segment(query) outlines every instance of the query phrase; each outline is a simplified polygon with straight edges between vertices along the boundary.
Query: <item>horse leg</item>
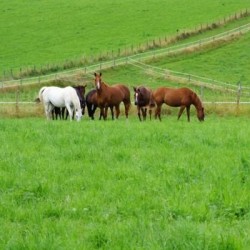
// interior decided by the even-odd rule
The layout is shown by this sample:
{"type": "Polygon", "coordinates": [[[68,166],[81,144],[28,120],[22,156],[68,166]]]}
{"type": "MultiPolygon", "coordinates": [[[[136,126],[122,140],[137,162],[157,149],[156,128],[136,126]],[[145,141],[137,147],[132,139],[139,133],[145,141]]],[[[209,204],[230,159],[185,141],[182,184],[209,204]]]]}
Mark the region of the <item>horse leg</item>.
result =
{"type": "Polygon", "coordinates": [[[96,105],[93,105],[93,107],[91,111],[91,119],[94,120],[94,114],[97,107],[96,105]]]}
{"type": "Polygon", "coordinates": [[[92,104],[91,105],[87,105],[89,116],[93,121],[94,119],[94,114],[97,107],[96,105],[92,104]]]}
{"type": "Polygon", "coordinates": [[[137,107],[138,117],[141,122],[141,114],[140,111],[141,109],[138,105],[137,107]]]}
{"type": "MultiPolygon", "coordinates": [[[[104,114],[103,117],[105,121],[107,119],[108,107],[107,105],[104,109],[104,114]]],[[[111,112],[112,112],[112,111],[111,110],[111,112]]]]}
{"type": "Polygon", "coordinates": [[[150,119],[151,121],[152,110],[150,107],[149,112],[150,119]]]}
{"type": "Polygon", "coordinates": [[[89,116],[90,116],[93,121],[94,119],[94,117],[95,111],[97,107],[96,105],[92,104],[89,112],[89,116]]]}
{"type": "Polygon", "coordinates": [[[179,120],[185,108],[185,106],[181,106],[178,114],[178,120],[179,120]]]}
{"type": "MultiPolygon", "coordinates": [[[[110,106],[110,108],[112,120],[114,120],[114,115],[113,106],[110,106]]],[[[107,109],[108,109],[108,108],[107,107],[107,109]]]]}
{"type": "Polygon", "coordinates": [[[55,117],[57,120],[57,116],[54,108],[52,111],[52,118],[54,121],[55,117]]]}
{"type": "Polygon", "coordinates": [[[145,121],[146,120],[147,112],[147,108],[144,108],[143,111],[143,120],[145,121]]]}
{"type": "Polygon", "coordinates": [[[66,120],[68,115],[71,122],[72,120],[72,118],[73,112],[72,112],[70,104],[68,104],[67,103],[66,108],[68,112],[68,114],[66,111],[66,120]]]}
{"type": "Polygon", "coordinates": [[[187,106],[186,108],[187,114],[188,122],[190,122],[190,106],[187,106]]]}
{"type": "Polygon", "coordinates": [[[54,107],[51,103],[47,103],[43,106],[45,107],[45,111],[47,119],[48,120],[50,120],[52,115],[52,110],[53,112],[54,107]]]}
{"type": "Polygon", "coordinates": [[[49,108],[49,104],[44,104],[45,114],[47,118],[48,121],[50,119],[49,108]]]}
{"type": "Polygon", "coordinates": [[[128,118],[128,114],[130,106],[130,103],[124,103],[125,109],[125,114],[126,118],[128,118]]]}
{"type": "Polygon", "coordinates": [[[62,108],[60,108],[59,111],[59,117],[61,121],[62,118],[62,108]]]}
{"type": "Polygon", "coordinates": [[[100,113],[99,120],[101,120],[102,116],[104,120],[104,108],[102,107],[100,107],[100,113]]]}
{"type": "Polygon", "coordinates": [[[157,104],[157,107],[155,113],[155,119],[157,119],[157,116],[161,122],[161,108],[162,104],[157,104]]]}
{"type": "Polygon", "coordinates": [[[64,120],[65,111],[65,107],[62,107],[61,110],[61,119],[64,120]]]}
{"type": "Polygon", "coordinates": [[[115,105],[116,113],[116,118],[117,120],[120,114],[120,112],[119,105],[117,105],[116,107],[115,105]]]}

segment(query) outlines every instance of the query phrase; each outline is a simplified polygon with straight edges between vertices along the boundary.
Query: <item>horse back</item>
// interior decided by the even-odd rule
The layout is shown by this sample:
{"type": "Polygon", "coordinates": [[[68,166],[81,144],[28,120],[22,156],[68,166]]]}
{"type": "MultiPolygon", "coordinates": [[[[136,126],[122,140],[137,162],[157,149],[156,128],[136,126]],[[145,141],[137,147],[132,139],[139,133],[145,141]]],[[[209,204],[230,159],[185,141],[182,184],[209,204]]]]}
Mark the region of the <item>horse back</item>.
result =
{"type": "Polygon", "coordinates": [[[90,105],[94,104],[97,105],[97,90],[95,89],[93,89],[89,91],[86,96],[86,103],[88,104],[92,104],[90,105]]]}
{"type": "Polygon", "coordinates": [[[170,106],[177,107],[184,105],[185,106],[190,106],[190,105],[195,103],[197,98],[197,96],[191,89],[187,88],[176,88],[178,89],[165,87],[159,87],[154,93],[154,100],[159,104],[165,103],[170,106]]]}
{"type": "Polygon", "coordinates": [[[128,87],[123,84],[117,84],[110,86],[112,94],[112,99],[121,99],[119,100],[125,102],[130,103],[130,91],[128,87]]]}

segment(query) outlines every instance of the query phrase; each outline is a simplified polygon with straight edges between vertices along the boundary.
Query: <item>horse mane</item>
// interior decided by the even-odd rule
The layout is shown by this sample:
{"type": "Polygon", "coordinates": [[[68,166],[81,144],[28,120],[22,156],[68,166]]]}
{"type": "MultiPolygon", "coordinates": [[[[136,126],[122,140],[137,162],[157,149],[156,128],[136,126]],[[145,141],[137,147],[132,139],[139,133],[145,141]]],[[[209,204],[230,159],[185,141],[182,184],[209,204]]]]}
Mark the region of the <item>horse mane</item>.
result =
{"type": "Polygon", "coordinates": [[[195,107],[198,109],[196,110],[201,109],[203,108],[203,106],[202,102],[198,96],[194,91],[193,93],[193,95],[194,99],[193,97],[195,107]]]}
{"type": "Polygon", "coordinates": [[[104,82],[102,80],[101,82],[105,88],[109,88],[110,86],[104,82]]]}

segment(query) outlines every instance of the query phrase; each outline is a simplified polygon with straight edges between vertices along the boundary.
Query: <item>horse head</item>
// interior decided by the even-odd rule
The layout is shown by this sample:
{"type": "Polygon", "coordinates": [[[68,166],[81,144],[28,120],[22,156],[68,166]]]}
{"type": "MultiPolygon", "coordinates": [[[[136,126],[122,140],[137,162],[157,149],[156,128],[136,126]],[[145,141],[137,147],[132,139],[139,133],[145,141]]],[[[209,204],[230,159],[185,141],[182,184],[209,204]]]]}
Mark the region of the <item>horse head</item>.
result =
{"type": "Polygon", "coordinates": [[[102,73],[96,74],[98,73],[94,73],[95,79],[94,81],[96,89],[98,90],[102,87],[101,86],[102,78],[101,80],[102,73]]]}
{"type": "Polygon", "coordinates": [[[140,92],[139,88],[133,87],[134,91],[134,95],[135,105],[138,105],[138,97],[140,92]]]}
{"type": "Polygon", "coordinates": [[[200,121],[204,121],[205,116],[204,112],[204,108],[202,106],[201,108],[197,110],[197,116],[199,120],[200,121]]]}
{"type": "Polygon", "coordinates": [[[80,109],[81,110],[76,110],[75,115],[75,119],[78,121],[80,121],[82,116],[82,110],[80,109]]]}
{"type": "Polygon", "coordinates": [[[134,87],[134,95],[135,105],[139,105],[142,106],[146,105],[150,103],[150,91],[146,88],[143,86],[139,86],[141,87],[134,87]]]}

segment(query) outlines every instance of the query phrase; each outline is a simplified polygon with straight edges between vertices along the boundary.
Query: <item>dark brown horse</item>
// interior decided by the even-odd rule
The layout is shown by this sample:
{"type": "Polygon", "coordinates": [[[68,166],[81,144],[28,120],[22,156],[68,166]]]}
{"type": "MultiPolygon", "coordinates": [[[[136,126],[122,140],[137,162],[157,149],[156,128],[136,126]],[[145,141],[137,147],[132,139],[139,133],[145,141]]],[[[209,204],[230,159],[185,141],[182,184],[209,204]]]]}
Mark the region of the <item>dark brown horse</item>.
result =
{"type": "MultiPolygon", "coordinates": [[[[130,97],[130,92],[127,86],[126,86],[122,84],[118,84],[111,86],[103,82],[101,78],[102,74],[100,73],[101,74],[94,73],[95,79],[94,81],[97,92],[97,103],[101,110],[101,115],[103,116],[104,120],[106,120],[108,107],[110,107],[112,113],[113,113],[113,107],[115,107],[116,113],[116,118],[118,118],[120,113],[120,103],[123,102],[125,107],[125,114],[127,119],[128,117],[128,112],[131,104],[130,97]]],[[[113,118],[113,114],[112,114],[112,118],[113,118]]]]}
{"type": "MultiPolygon", "coordinates": [[[[98,106],[97,101],[97,90],[95,89],[90,90],[87,94],[85,100],[86,98],[86,104],[88,112],[89,117],[93,120],[94,120],[94,116],[95,110],[96,110],[98,106]]],[[[102,116],[102,115],[100,112],[99,120],[101,120],[102,116]]],[[[111,110],[112,114],[112,119],[114,118],[113,115],[113,110],[111,110]]]]}
{"type": "Polygon", "coordinates": [[[97,93],[96,89],[93,89],[89,91],[86,96],[86,104],[88,112],[89,117],[93,120],[94,118],[94,114],[97,107],[98,107],[97,102],[97,93]]]}
{"type": "Polygon", "coordinates": [[[141,121],[141,114],[142,112],[143,120],[146,120],[147,112],[147,108],[149,108],[149,112],[150,118],[151,121],[152,108],[155,107],[155,103],[153,99],[153,94],[152,90],[148,88],[143,86],[138,86],[140,87],[133,87],[134,91],[134,94],[135,104],[137,107],[138,116],[140,121],[141,121]]]}
{"type": "Polygon", "coordinates": [[[178,115],[178,119],[180,118],[185,108],[186,108],[188,121],[190,121],[190,106],[193,105],[195,106],[197,112],[197,116],[199,120],[200,121],[204,121],[204,109],[201,101],[195,92],[188,88],[178,88],[178,89],[163,87],[161,87],[156,90],[155,90],[153,94],[155,102],[157,106],[155,114],[155,118],[159,118],[160,121],[161,119],[161,108],[163,103],[173,107],[180,107],[180,109],[178,115]]]}

